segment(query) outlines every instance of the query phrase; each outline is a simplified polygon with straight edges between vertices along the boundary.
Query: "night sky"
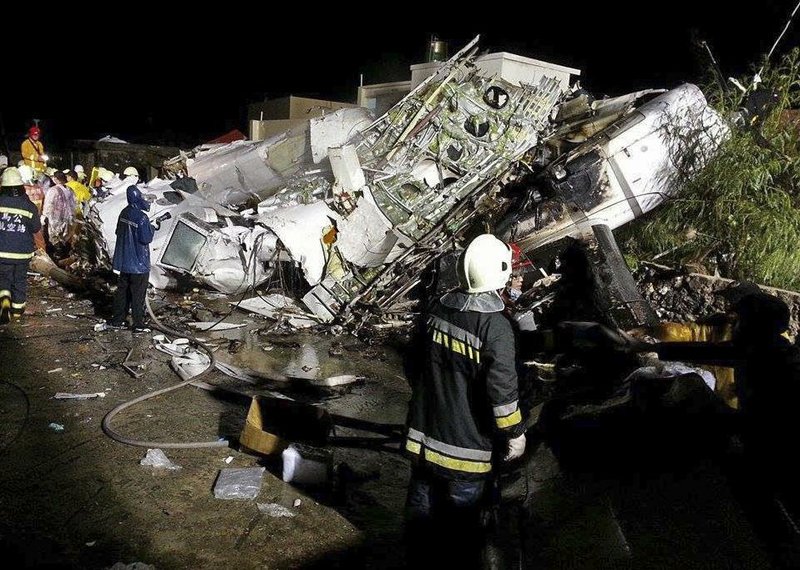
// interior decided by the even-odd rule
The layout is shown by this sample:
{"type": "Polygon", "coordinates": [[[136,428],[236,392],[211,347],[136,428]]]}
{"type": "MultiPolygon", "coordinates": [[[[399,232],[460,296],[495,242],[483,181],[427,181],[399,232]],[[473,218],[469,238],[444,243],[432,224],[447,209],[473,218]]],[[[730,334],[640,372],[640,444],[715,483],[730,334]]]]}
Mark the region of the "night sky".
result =
{"type": "MultiPolygon", "coordinates": [[[[246,104],[289,94],[354,101],[360,73],[367,84],[409,79],[409,65],[423,62],[431,33],[448,42],[451,55],[479,32],[481,50],[510,52],[582,69],[582,84],[597,96],[616,95],[643,88],[672,87],[684,81],[698,81],[708,60],[693,42],[704,38],[710,45],[726,76],[746,74],[777,38],[798,0],[763,0],[746,9],[732,7],[728,2],[679,1],[666,3],[608,1],[588,7],[572,2],[541,10],[532,2],[514,10],[511,4],[495,4],[482,15],[477,8],[465,9],[458,21],[475,20],[497,30],[504,30],[503,21],[513,20],[522,31],[457,31],[434,28],[438,23],[407,6],[384,28],[376,21],[369,30],[326,21],[325,13],[309,14],[314,27],[282,22],[270,24],[268,15],[254,17],[247,30],[242,27],[247,18],[207,14],[208,24],[197,26],[147,20],[124,26],[127,31],[111,30],[83,43],[51,41],[58,28],[40,30],[49,54],[55,58],[54,78],[41,77],[10,90],[4,80],[0,107],[8,146],[16,148],[33,117],[40,119],[45,143],[60,144],[75,138],[96,138],[109,134],[134,142],[178,142],[188,147],[237,127],[246,133],[246,104]],[[401,21],[426,22],[429,31],[403,31],[401,21]],[[496,8],[503,13],[500,22],[487,17],[496,8]]],[[[779,46],[780,54],[800,43],[800,12],[779,46]]],[[[7,48],[15,43],[6,35],[2,38],[7,48]]],[[[20,36],[18,45],[25,45],[26,39],[20,36]]]]}

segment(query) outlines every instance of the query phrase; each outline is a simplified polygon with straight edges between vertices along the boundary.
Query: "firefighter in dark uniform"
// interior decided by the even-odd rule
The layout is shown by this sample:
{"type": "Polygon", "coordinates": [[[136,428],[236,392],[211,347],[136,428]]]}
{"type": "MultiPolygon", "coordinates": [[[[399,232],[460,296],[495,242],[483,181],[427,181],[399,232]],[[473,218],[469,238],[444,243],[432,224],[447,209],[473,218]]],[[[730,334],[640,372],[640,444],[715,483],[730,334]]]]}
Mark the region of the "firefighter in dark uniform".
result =
{"type": "Polygon", "coordinates": [[[522,417],[518,401],[518,381],[515,369],[515,341],[512,326],[503,313],[505,306],[497,291],[505,287],[511,273],[512,253],[508,245],[488,233],[474,239],[459,259],[458,266],[460,288],[446,294],[434,303],[421,326],[406,361],[406,372],[412,387],[405,448],[413,463],[406,508],[407,551],[410,565],[431,564],[433,558],[448,561],[451,567],[471,567],[479,563],[483,536],[480,521],[481,509],[485,504],[494,462],[514,460],[522,456],[526,444],[522,417]]]}
{"type": "Polygon", "coordinates": [[[150,270],[150,253],[149,248],[154,236],[155,228],[151,223],[146,213],[151,207],[137,186],[131,185],[126,189],[128,206],[122,210],[118,219],[116,233],[117,238],[112,265],[114,270],[119,271],[118,284],[113,303],[113,314],[110,326],[114,328],[124,328],[128,310],[132,313],[132,328],[134,332],[151,332],[145,326],[145,302],[150,270]]]}
{"type": "Polygon", "coordinates": [[[11,317],[20,317],[25,310],[27,289],[27,270],[34,251],[34,235],[41,230],[40,218],[36,207],[27,196],[19,170],[15,167],[9,167],[4,170],[0,179],[0,324],[8,323],[11,317]]]}

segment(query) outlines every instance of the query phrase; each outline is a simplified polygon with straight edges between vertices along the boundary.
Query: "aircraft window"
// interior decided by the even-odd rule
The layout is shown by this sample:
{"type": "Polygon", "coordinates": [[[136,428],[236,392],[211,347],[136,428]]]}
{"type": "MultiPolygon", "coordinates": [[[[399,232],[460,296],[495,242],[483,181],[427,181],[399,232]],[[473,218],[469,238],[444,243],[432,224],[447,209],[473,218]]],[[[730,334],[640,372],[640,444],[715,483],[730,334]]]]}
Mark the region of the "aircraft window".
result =
{"type": "Polygon", "coordinates": [[[505,90],[497,86],[491,86],[485,91],[483,99],[486,104],[495,109],[501,109],[508,103],[509,95],[505,90]]]}

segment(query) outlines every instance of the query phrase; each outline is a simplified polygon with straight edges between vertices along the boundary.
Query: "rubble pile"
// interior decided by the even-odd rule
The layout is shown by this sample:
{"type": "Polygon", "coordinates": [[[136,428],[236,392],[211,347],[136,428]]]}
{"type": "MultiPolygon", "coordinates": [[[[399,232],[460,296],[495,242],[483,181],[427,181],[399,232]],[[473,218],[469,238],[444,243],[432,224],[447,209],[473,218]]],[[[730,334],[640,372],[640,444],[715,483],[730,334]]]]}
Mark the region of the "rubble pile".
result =
{"type": "MultiPolygon", "coordinates": [[[[730,285],[732,280],[649,263],[644,263],[634,273],[637,285],[643,296],[651,305],[656,312],[660,320],[676,322],[692,322],[716,314],[724,313],[727,309],[727,302],[717,293],[730,285]]],[[[789,333],[794,339],[800,331],[800,294],[794,292],[766,287],[762,287],[763,290],[783,300],[788,305],[791,315],[789,333]]]]}
{"type": "MultiPolygon", "coordinates": [[[[583,238],[602,226],[614,229],[649,211],[677,191],[675,157],[691,148],[697,166],[709,158],[728,130],[697,87],[686,84],[670,91],[648,90],[598,101],[578,86],[572,88],[544,75],[533,86],[479,73],[476,63],[477,37],[374,122],[365,109],[342,109],[266,140],[202,146],[165,162],[164,175],[139,186],[151,202],[151,219],[163,221],[155,233],[150,281],[159,290],[198,283],[228,295],[241,295],[240,304],[268,317],[282,319],[295,328],[331,323],[357,329],[367,322],[390,327],[403,322],[414,309],[425,270],[445,254],[459,250],[470,237],[487,229],[519,247],[531,270],[547,274],[537,262],[541,252],[569,238],[583,238]]],[[[90,256],[94,268],[107,269],[113,254],[117,216],[125,204],[125,190],[132,180],[116,179],[107,185],[107,196],[95,203],[86,217],[86,232],[95,247],[90,256]]]]}

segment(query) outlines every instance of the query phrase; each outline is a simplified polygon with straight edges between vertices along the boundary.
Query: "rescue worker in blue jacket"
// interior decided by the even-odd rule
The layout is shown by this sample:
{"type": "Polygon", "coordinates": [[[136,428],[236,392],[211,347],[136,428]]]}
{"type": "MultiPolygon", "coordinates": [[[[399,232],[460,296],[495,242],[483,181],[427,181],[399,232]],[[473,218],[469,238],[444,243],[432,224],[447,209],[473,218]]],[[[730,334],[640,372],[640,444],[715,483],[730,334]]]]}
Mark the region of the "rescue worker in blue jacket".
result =
{"type": "Polygon", "coordinates": [[[145,212],[150,210],[150,205],[144,198],[138,187],[132,185],[127,188],[127,197],[128,205],[119,215],[116,232],[116,243],[113,260],[113,269],[119,272],[118,284],[113,305],[113,315],[111,323],[112,328],[121,328],[125,326],[128,310],[132,313],[132,327],[134,332],[149,332],[145,327],[145,298],[150,269],[150,257],[149,244],[152,242],[155,230],[145,212]]]}
{"type": "Polygon", "coordinates": [[[515,339],[511,324],[503,313],[505,304],[497,292],[506,286],[512,267],[512,253],[509,246],[492,235],[486,234],[475,238],[460,257],[458,267],[460,288],[446,294],[433,304],[420,328],[406,363],[406,373],[413,389],[409,407],[405,452],[411,457],[413,465],[407,500],[407,550],[410,564],[430,562],[430,556],[447,557],[454,567],[470,567],[479,561],[482,546],[481,509],[485,506],[493,464],[522,457],[526,443],[523,420],[518,400],[518,380],[515,367],[515,339]]]}
{"type": "Polygon", "coordinates": [[[25,312],[27,289],[27,272],[34,250],[34,235],[41,230],[40,218],[36,207],[27,196],[21,175],[16,167],[10,167],[3,170],[0,180],[0,324],[8,323],[11,317],[19,317],[25,312]]]}

